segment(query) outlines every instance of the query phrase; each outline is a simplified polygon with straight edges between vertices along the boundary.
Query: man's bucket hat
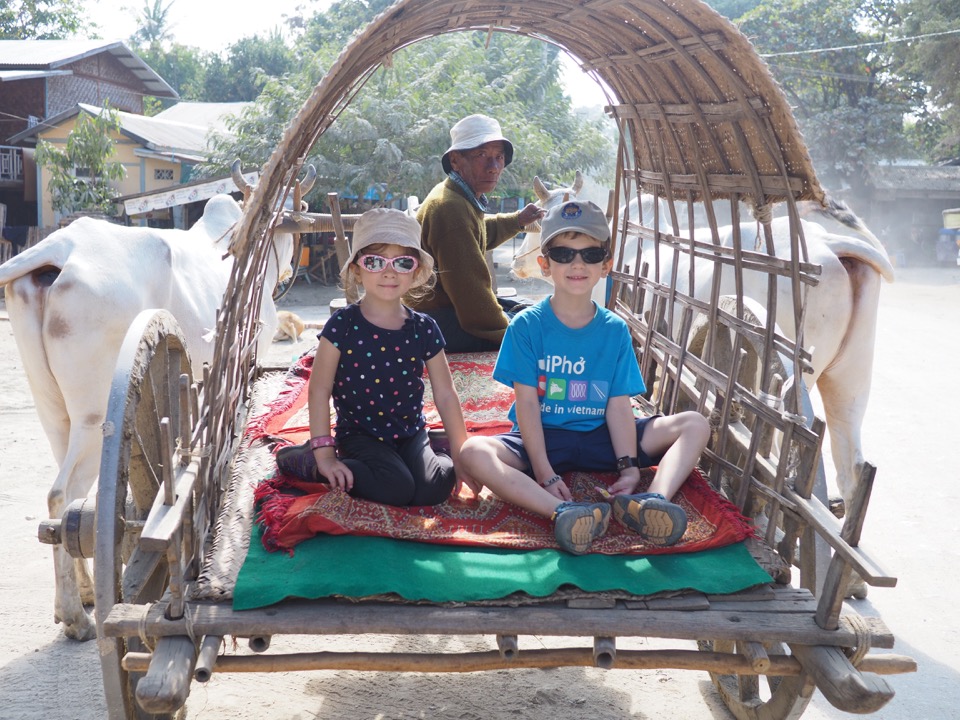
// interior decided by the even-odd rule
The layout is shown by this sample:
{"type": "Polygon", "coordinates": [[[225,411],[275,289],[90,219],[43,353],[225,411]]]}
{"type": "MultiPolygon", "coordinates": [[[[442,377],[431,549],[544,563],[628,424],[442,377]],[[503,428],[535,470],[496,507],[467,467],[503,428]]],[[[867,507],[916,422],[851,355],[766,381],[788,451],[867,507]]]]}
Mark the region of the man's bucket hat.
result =
{"type": "Polygon", "coordinates": [[[457,122],[450,130],[451,140],[451,145],[442,157],[441,162],[445,173],[451,173],[451,168],[449,158],[450,152],[474,149],[490,142],[499,141],[504,142],[505,165],[509,165],[512,161],[513,155],[513,144],[503,136],[499,122],[493,118],[480,114],[475,114],[466,117],[457,122]]]}

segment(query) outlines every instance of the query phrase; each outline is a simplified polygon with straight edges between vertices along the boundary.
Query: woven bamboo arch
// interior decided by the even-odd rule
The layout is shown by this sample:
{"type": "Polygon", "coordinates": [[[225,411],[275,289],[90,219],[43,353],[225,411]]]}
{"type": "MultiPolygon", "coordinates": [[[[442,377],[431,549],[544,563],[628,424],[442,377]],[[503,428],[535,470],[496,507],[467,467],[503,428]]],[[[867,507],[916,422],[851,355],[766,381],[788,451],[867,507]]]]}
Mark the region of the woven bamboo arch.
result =
{"type": "MultiPolygon", "coordinates": [[[[211,447],[220,449],[221,458],[214,459],[215,477],[227,466],[237,407],[252,373],[256,311],[272,210],[292,186],[316,140],[328,129],[375,70],[397,51],[420,40],[456,31],[510,32],[556,44],[573,57],[590,77],[603,83],[622,137],[616,187],[621,198],[648,191],[669,202],[672,233],[662,232],[655,218],[651,237],[681,243],[676,203],[728,199],[732,207],[744,202],[764,226],[770,250],[769,207],[785,201],[794,225],[799,228],[795,204],[799,200],[825,201],[811,161],[785,97],[746,38],[726,19],[699,0],[401,0],[376,18],[350,42],[286,129],[281,142],[263,169],[258,186],[248,201],[230,250],[237,258],[228,292],[230,301],[220,317],[214,367],[219,369],[207,385],[210,411],[205,423],[211,447]]],[[[791,278],[795,286],[794,311],[799,320],[802,312],[801,282],[812,282],[801,262],[805,255],[801,230],[792,228],[793,260],[771,267],[769,272],[791,278]]],[[[633,269],[633,306],[625,306],[639,345],[649,354],[653,347],[636,305],[644,282],[633,269]]],[[[773,353],[775,330],[771,325],[764,331],[766,347],[773,353]]],[[[709,222],[716,243],[718,223],[711,213],[709,222]]],[[[620,283],[629,283],[630,274],[614,273],[620,283]]],[[[674,301],[671,288],[654,289],[674,301]]],[[[791,349],[798,367],[801,350],[791,349]]],[[[717,320],[716,297],[710,323],[717,320]]]]}

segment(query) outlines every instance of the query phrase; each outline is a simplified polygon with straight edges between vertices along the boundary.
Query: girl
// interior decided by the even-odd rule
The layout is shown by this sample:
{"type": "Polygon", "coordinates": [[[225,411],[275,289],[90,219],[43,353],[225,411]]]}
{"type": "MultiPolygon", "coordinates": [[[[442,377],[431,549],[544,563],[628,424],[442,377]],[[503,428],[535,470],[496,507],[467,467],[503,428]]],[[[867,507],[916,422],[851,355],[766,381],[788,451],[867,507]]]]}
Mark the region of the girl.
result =
{"type": "Polygon", "coordinates": [[[363,299],[334,313],[322,329],[309,383],[309,415],[311,439],[302,445],[283,448],[276,453],[279,470],[304,479],[325,482],[356,497],[397,506],[439,504],[448,498],[456,483],[455,465],[466,436],[465,424],[444,351],[444,340],[433,318],[410,309],[401,302],[404,295],[428,292],[435,282],[433,258],[420,247],[421,225],[413,218],[397,210],[381,208],[363,213],[354,227],[352,254],[340,273],[345,289],[363,287],[363,299]],[[429,371],[434,400],[450,442],[451,457],[435,454],[429,443],[423,409],[423,367],[429,371]],[[336,412],[336,434],[331,436],[330,397],[336,412]]]}

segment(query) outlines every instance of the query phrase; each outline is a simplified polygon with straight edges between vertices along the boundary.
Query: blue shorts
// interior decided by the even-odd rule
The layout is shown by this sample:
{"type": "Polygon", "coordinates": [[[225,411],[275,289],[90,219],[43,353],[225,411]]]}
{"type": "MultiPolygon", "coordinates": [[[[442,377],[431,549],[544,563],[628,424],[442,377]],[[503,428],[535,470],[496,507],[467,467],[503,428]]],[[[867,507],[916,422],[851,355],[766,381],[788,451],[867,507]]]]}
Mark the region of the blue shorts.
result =
{"type": "MultiPolygon", "coordinates": [[[[608,426],[604,423],[594,430],[585,432],[552,428],[544,428],[544,434],[547,456],[555,472],[560,473],[577,470],[616,471],[616,456],[611,441],[608,426]]],[[[524,471],[530,471],[531,465],[519,431],[513,431],[495,436],[509,450],[521,460],[524,471]]],[[[654,417],[636,418],[637,434],[637,446],[636,455],[641,468],[657,465],[663,456],[652,457],[643,452],[640,446],[646,424],[654,417]]]]}

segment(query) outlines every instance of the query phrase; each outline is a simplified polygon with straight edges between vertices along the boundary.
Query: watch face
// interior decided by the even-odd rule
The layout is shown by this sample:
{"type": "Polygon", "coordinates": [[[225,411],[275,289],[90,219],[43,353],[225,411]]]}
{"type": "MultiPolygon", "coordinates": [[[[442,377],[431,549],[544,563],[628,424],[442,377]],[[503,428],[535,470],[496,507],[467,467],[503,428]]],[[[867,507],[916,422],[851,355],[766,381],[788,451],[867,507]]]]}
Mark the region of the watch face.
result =
{"type": "Polygon", "coordinates": [[[620,471],[632,467],[638,467],[638,462],[636,458],[628,456],[624,456],[617,459],[617,470],[620,471]]]}

